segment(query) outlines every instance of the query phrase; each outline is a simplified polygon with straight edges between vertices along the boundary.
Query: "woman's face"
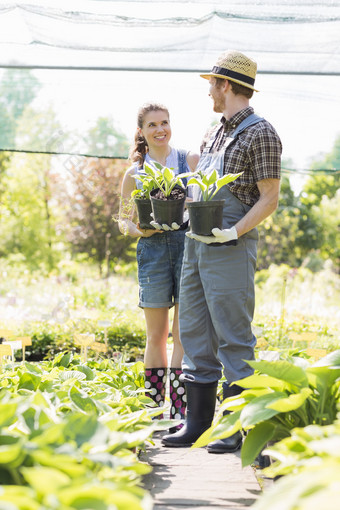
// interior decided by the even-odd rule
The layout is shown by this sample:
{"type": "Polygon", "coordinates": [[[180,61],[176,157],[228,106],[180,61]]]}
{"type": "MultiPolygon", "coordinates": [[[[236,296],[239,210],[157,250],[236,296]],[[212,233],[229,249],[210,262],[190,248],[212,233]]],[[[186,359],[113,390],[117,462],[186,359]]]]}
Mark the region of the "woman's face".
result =
{"type": "Polygon", "coordinates": [[[158,110],[149,112],[145,115],[142,129],[140,130],[150,148],[154,147],[156,148],[160,147],[167,146],[170,140],[171,136],[171,129],[168,114],[164,111],[158,110]]]}

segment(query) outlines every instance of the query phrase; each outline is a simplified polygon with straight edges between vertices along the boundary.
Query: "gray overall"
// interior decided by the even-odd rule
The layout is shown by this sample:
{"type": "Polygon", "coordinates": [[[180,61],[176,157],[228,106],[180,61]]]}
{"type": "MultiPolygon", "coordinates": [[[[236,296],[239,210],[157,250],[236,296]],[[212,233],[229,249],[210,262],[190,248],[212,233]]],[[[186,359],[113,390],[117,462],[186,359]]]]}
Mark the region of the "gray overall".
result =
{"type": "MultiPolygon", "coordinates": [[[[180,323],[180,335],[185,353],[182,366],[185,380],[200,383],[209,383],[219,380],[223,372],[228,384],[250,375],[254,372],[245,360],[254,360],[254,347],[257,341],[251,330],[254,308],[254,277],[256,265],[258,230],[254,229],[239,238],[236,245],[224,244],[217,246],[208,245],[201,242],[186,238],[183,264],[182,269],[179,305],[180,323]]],[[[210,141],[201,156],[198,167],[207,172],[214,168],[223,176],[224,152],[228,146],[242,130],[262,119],[253,114],[245,119],[233,133],[233,137],[226,140],[222,149],[215,153],[209,153],[213,140],[210,141]]],[[[215,200],[225,198],[223,214],[223,229],[230,228],[249,211],[250,206],[244,204],[229,191],[228,186],[223,186],[215,196],[215,200]]],[[[199,192],[194,199],[199,198],[199,192]]]]}

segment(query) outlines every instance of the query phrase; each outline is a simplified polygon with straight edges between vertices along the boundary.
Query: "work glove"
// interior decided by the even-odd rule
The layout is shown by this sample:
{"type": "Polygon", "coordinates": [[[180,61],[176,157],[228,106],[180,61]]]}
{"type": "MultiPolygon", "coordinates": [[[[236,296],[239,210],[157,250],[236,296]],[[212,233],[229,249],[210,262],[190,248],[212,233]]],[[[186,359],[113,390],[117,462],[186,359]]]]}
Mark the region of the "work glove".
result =
{"type": "Polygon", "coordinates": [[[195,234],[191,232],[186,232],[186,236],[192,239],[202,242],[206,244],[219,243],[225,243],[231,241],[237,240],[238,238],[237,231],[235,227],[231,227],[230,229],[226,229],[220,230],[222,229],[216,228],[212,229],[212,236],[208,236],[195,234]]]}
{"type": "Polygon", "coordinates": [[[170,231],[177,230],[181,227],[175,222],[173,222],[170,226],[166,224],[160,224],[154,221],[151,221],[150,223],[155,229],[159,230],[170,231]]]}
{"type": "MultiPolygon", "coordinates": [[[[150,223],[154,228],[158,230],[171,231],[177,230],[181,227],[175,222],[173,222],[170,226],[166,224],[160,224],[152,220],[150,223]]],[[[187,209],[185,212],[184,210],[184,214],[183,218],[184,222],[188,220],[189,216],[188,215],[187,209]]],[[[151,217],[153,218],[153,213],[151,213],[151,217]]]]}

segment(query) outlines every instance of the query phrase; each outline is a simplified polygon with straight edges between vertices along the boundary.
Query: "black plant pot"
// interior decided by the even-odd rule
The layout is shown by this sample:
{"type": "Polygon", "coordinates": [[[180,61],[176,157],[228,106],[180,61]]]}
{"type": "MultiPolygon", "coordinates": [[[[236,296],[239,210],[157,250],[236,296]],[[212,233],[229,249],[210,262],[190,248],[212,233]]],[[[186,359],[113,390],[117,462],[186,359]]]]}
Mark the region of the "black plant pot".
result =
{"type": "Polygon", "coordinates": [[[151,224],[150,226],[150,222],[152,219],[151,214],[152,212],[151,201],[150,199],[140,198],[135,198],[134,200],[137,208],[137,212],[139,221],[139,227],[143,229],[154,229],[154,228],[151,224]]]}
{"type": "Polygon", "coordinates": [[[151,204],[154,217],[154,220],[161,225],[164,224],[171,226],[172,223],[175,222],[180,226],[183,222],[183,217],[185,205],[186,195],[186,191],[182,188],[176,187],[173,191],[175,192],[169,196],[171,197],[157,198],[153,195],[159,195],[159,190],[157,189],[151,191],[151,204]],[[179,189],[182,193],[179,196],[179,189]]]}
{"type": "Polygon", "coordinates": [[[190,230],[194,233],[200,235],[212,235],[211,231],[214,228],[222,229],[223,213],[223,207],[225,200],[212,200],[210,201],[188,202],[187,206],[189,214],[190,226],[190,230]]]}

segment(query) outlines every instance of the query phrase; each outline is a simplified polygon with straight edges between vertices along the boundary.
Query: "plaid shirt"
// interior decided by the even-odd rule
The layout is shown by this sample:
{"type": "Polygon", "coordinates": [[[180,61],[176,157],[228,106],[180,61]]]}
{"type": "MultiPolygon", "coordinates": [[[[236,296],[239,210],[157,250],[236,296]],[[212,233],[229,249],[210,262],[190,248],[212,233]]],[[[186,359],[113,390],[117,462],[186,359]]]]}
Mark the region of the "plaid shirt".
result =
{"type": "MultiPolygon", "coordinates": [[[[228,184],[230,191],[242,202],[248,205],[252,206],[258,201],[260,194],[256,183],[261,180],[271,178],[280,179],[281,167],[281,159],[282,145],[279,137],[272,125],[264,119],[256,124],[249,127],[237,136],[236,140],[226,148],[224,158],[224,174],[244,172],[240,177],[233,182],[228,184]]],[[[254,112],[253,108],[248,107],[236,113],[229,121],[222,117],[219,125],[209,130],[204,138],[201,148],[202,151],[211,137],[216,138],[210,152],[215,152],[222,149],[227,138],[231,136],[236,127],[247,117],[254,112]]]]}

